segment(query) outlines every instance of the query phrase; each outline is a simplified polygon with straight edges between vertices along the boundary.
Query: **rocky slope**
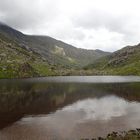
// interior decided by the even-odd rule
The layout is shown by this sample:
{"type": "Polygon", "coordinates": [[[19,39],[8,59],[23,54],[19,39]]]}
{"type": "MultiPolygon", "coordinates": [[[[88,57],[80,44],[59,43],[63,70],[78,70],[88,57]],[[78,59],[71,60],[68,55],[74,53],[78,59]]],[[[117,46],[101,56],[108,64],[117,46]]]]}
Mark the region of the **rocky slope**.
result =
{"type": "Polygon", "coordinates": [[[43,59],[40,55],[36,53],[31,50],[30,51],[20,47],[16,42],[12,41],[0,34],[0,78],[22,78],[29,77],[42,76],[46,76],[55,74],[51,69],[46,60],[43,59]]]}
{"type": "Polygon", "coordinates": [[[85,69],[86,69],[98,72],[101,74],[108,74],[125,75],[140,75],[140,44],[134,46],[130,46],[124,47],[124,48],[113,53],[112,54],[97,60],[93,63],[85,67],[85,69]]]}

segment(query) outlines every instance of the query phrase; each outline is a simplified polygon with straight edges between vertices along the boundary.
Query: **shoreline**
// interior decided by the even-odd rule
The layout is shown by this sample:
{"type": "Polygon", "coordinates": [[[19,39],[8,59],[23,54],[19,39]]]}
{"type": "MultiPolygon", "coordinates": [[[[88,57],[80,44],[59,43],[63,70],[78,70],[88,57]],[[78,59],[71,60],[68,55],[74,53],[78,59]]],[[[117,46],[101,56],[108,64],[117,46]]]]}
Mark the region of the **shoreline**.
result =
{"type": "Polygon", "coordinates": [[[86,138],[80,140],[140,140],[140,128],[136,128],[135,130],[124,131],[116,132],[114,131],[106,135],[108,136],[105,137],[91,138],[92,139],[86,138]]]}

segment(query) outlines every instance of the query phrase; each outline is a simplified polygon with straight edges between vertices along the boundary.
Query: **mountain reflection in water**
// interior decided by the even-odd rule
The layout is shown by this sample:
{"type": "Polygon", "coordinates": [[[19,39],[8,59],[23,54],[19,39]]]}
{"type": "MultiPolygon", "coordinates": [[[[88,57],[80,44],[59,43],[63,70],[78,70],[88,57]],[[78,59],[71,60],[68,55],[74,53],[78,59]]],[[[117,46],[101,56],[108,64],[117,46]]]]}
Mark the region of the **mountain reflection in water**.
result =
{"type": "Polygon", "coordinates": [[[117,131],[134,129],[140,127],[140,83],[131,82],[129,83],[70,83],[39,82],[39,81],[36,82],[23,80],[19,81],[12,81],[8,80],[0,82],[0,129],[0,140],[7,140],[11,139],[18,140],[28,140],[32,139],[36,140],[53,139],[63,139],[61,140],[72,139],[91,138],[101,136],[103,136],[112,131],[117,131]]]}

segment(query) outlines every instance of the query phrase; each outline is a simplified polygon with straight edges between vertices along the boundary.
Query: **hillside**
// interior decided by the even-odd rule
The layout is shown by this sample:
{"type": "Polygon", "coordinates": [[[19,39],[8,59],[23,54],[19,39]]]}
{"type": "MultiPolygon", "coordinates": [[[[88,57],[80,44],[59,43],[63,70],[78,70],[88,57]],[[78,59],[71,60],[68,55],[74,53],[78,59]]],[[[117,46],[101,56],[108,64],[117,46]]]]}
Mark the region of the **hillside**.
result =
{"type": "Polygon", "coordinates": [[[47,36],[36,36],[26,35],[6,25],[2,23],[0,23],[0,33],[11,40],[13,40],[21,47],[26,49],[30,51],[31,50],[38,53],[39,54],[45,59],[49,62],[48,63],[57,67],[57,66],[61,66],[67,68],[77,68],[82,67],[86,65],[103,56],[105,56],[109,54],[108,52],[104,52],[100,50],[92,50],[80,49],[73,46],[65,43],[63,42],[47,36]]]}
{"type": "Polygon", "coordinates": [[[101,58],[97,60],[93,63],[85,67],[84,69],[89,70],[91,70],[95,72],[95,73],[106,74],[124,75],[140,75],[140,44],[134,46],[130,46],[124,47],[124,48],[113,53],[105,57],[101,58]]]}
{"type": "Polygon", "coordinates": [[[30,51],[20,47],[17,43],[6,38],[2,35],[0,33],[0,78],[22,78],[29,77],[46,76],[55,74],[50,68],[50,67],[45,59],[44,61],[41,56],[38,54],[30,50],[30,51]]]}

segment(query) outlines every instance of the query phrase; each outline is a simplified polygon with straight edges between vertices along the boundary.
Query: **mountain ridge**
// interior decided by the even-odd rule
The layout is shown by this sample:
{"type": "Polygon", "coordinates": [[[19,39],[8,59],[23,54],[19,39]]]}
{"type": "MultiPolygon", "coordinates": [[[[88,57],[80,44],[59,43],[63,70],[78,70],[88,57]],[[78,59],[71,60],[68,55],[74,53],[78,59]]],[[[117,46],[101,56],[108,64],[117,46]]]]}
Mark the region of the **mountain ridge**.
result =
{"type": "Polygon", "coordinates": [[[108,52],[104,52],[100,50],[89,50],[77,48],[71,45],[55,39],[51,37],[47,36],[30,35],[26,35],[19,31],[12,28],[5,24],[1,23],[0,24],[0,49],[1,47],[0,56],[0,78],[16,78],[37,77],[43,76],[62,75],[69,75],[80,74],[80,69],[85,65],[101,57],[109,54],[108,52]]]}
{"type": "Polygon", "coordinates": [[[24,48],[30,49],[38,53],[44,57],[44,58],[49,61],[47,62],[56,65],[62,65],[62,67],[82,67],[101,57],[109,54],[109,52],[105,52],[100,50],[88,50],[80,48],[77,48],[72,45],[68,44],[64,42],[53,38],[48,36],[30,35],[26,35],[12,28],[7,25],[1,24],[0,27],[0,32],[8,38],[16,41],[22,47],[26,47],[24,48]],[[65,57],[64,55],[61,55],[60,50],[64,52],[63,54],[65,53],[65,57]]]}

